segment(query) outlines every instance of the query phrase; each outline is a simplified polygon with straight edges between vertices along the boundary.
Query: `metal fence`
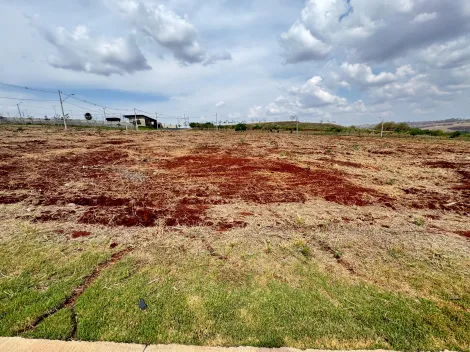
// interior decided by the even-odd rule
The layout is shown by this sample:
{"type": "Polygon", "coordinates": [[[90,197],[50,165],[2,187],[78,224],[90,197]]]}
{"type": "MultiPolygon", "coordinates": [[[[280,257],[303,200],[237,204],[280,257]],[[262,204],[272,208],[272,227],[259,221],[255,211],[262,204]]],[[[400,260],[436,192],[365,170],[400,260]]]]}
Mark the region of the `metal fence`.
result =
{"type": "MultiPolygon", "coordinates": [[[[49,119],[47,120],[43,118],[20,118],[4,117],[0,117],[0,124],[9,124],[32,125],[62,125],[64,124],[62,119],[49,119]]],[[[114,122],[104,121],[76,119],[67,119],[66,122],[68,126],[96,127],[122,128],[126,128],[127,125],[129,129],[134,126],[125,122],[114,122]]]]}

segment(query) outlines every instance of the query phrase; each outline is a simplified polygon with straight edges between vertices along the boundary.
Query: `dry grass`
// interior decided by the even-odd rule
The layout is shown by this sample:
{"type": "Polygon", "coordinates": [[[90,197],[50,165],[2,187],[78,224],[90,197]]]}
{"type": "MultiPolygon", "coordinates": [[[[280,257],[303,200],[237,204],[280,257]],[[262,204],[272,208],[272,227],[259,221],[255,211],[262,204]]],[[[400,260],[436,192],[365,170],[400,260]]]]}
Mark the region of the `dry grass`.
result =
{"type": "MultiPolygon", "coordinates": [[[[71,130],[66,133],[53,129],[27,128],[22,133],[4,127],[0,131],[0,200],[7,204],[0,204],[0,243],[7,244],[14,240],[27,240],[29,234],[42,244],[68,245],[133,247],[133,271],[144,272],[148,285],[164,285],[168,277],[178,278],[174,285],[184,291],[198,277],[214,276],[216,281],[239,288],[249,278],[256,278],[261,291],[273,280],[299,290],[305,285],[306,273],[298,266],[311,265],[327,277],[351,285],[367,284],[385,292],[397,293],[415,300],[426,299],[440,307],[470,313],[470,240],[459,234],[469,230],[470,205],[468,188],[454,188],[466,184],[465,176],[470,170],[470,147],[469,143],[446,140],[343,137],[248,133],[241,135],[230,132],[211,133],[195,132],[124,133],[71,130]],[[116,226],[116,220],[127,212],[138,219],[138,226],[116,226]],[[351,188],[360,190],[354,204],[339,196],[351,188]],[[314,179],[317,171],[335,178],[336,184],[314,179]],[[90,236],[71,240],[73,231],[88,231],[90,236]],[[142,210],[153,210],[157,216],[148,223],[142,210]],[[110,205],[95,203],[98,196],[106,197],[106,202],[126,200],[110,205]],[[189,158],[175,168],[168,166],[181,158],[189,158]],[[330,191],[329,186],[338,201],[326,201],[330,191]],[[82,219],[91,209],[93,213],[93,221],[82,219]],[[229,156],[234,164],[217,162],[229,156]],[[447,162],[446,167],[438,167],[435,162],[447,162]],[[299,169],[282,169],[291,165],[299,169]],[[242,179],[230,179],[238,174],[242,179]]],[[[310,341],[307,336],[299,341],[294,335],[285,336],[284,342],[292,346],[365,347],[377,346],[373,336],[356,336],[356,340],[327,335],[310,341]]],[[[319,286],[319,293],[334,306],[339,307],[345,303],[325,287],[319,286]]],[[[185,299],[190,308],[202,315],[201,300],[193,290],[185,299]]],[[[454,344],[436,337],[436,347],[466,346],[460,342],[454,344]]],[[[240,314],[242,322],[256,320],[245,306],[240,314]]],[[[239,340],[221,337],[219,341],[229,345],[239,340]]],[[[201,341],[218,341],[216,335],[201,341]]],[[[125,285],[119,282],[108,285],[125,285]]]]}

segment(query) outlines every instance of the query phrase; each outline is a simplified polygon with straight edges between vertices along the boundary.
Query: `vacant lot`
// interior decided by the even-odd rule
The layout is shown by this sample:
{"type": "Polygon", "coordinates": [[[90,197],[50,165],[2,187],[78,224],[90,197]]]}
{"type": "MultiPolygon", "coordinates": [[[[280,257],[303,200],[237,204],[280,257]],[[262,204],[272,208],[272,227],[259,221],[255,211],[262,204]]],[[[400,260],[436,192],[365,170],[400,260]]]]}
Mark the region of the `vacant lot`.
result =
{"type": "Polygon", "coordinates": [[[0,335],[66,339],[218,345],[284,346],[318,348],[470,349],[470,143],[452,140],[339,137],[268,133],[200,132],[133,132],[78,130],[63,131],[53,128],[1,126],[0,133],[0,335]],[[139,298],[145,301],[144,311],[139,306],[139,298]]]}

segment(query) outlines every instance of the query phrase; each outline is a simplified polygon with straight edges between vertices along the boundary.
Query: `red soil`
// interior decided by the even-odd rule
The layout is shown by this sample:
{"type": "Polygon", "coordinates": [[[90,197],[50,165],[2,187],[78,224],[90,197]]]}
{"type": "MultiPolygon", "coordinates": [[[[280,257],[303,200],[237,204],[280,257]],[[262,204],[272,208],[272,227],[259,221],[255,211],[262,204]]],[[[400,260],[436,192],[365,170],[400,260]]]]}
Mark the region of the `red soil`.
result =
{"type": "Polygon", "coordinates": [[[457,231],[456,234],[458,234],[464,237],[466,237],[470,239],[470,231],[457,231]]]}
{"type": "Polygon", "coordinates": [[[83,231],[76,231],[72,233],[72,238],[74,239],[82,237],[87,237],[91,235],[91,232],[83,231]]]}
{"type": "Polygon", "coordinates": [[[216,155],[204,156],[198,155],[177,158],[169,160],[164,167],[175,173],[200,183],[211,183],[219,188],[217,193],[211,196],[217,195],[225,199],[238,199],[263,204],[270,203],[305,202],[309,196],[321,197],[329,201],[347,205],[355,205],[362,206],[377,203],[387,203],[391,201],[388,197],[379,194],[375,191],[354,184],[347,180],[341,172],[328,169],[308,169],[292,164],[263,159],[254,159],[216,155]]]}
{"type": "Polygon", "coordinates": [[[13,204],[18,203],[26,199],[28,197],[26,196],[17,196],[1,195],[0,198],[0,204],[13,204]]]}
{"type": "Polygon", "coordinates": [[[219,222],[217,225],[217,230],[220,232],[224,232],[234,228],[243,228],[247,226],[248,225],[246,222],[242,221],[235,221],[231,222],[219,222]]]}
{"type": "Polygon", "coordinates": [[[68,218],[76,213],[74,210],[58,209],[60,210],[52,211],[44,211],[38,216],[34,218],[35,221],[39,221],[43,222],[50,221],[58,221],[63,220],[68,218]]]}
{"type": "Polygon", "coordinates": [[[459,164],[451,162],[445,161],[431,161],[429,162],[425,162],[424,165],[427,166],[434,168],[439,168],[456,169],[459,165],[459,164]]]}

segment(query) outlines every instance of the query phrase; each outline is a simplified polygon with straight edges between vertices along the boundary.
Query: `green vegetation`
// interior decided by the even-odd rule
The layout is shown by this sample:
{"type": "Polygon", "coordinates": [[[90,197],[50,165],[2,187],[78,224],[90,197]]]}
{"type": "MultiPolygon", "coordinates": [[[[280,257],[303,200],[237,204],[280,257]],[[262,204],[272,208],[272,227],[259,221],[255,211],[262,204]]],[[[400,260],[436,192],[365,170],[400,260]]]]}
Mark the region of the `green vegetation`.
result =
{"type": "MultiPolygon", "coordinates": [[[[458,131],[451,133],[444,132],[441,130],[435,130],[423,129],[412,127],[405,123],[384,122],[383,127],[384,132],[390,133],[403,134],[407,134],[411,136],[427,136],[442,137],[457,138],[466,134],[458,131]]],[[[382,127],[382,123],[378,123],[374,128],[376,133],[380,133],[382,127]]]]}
{"type": "MultiPolygon", "coordinates": [[[[185,255],[184,260],[177,260],[178,250],[148,246],[141,260],[138,253],[128,255],[116,264],[105,269],[77,300],[75,308],[77,325],[76,338],[80,340],[107,340],[121,342],[236,346],[243,345],[270,347],[289,346],[303,348],[388,348],[403,350],[440,350],[445,348],[455,350],[467,349],[470,345],[470,313],[452,304],[436,303],[427,299],[418,299],[395,293],[362,281],[354,282],[323,272],[315,263],[312,250],[304,240],[296,241],[291,251],[282,248],[284,257],[291,255],[294,261],[274,272],[267,268],[260,270],[263,262],[256,252],[246,256],[243,265],[234,268],[231,263],[206,255],[185,255]],[[148,306],[145,311],[139,310],[138,299],[143,298],[148,306]]],[[[64,243],[46,244],[40,239],[48,234],[32,234],[28,231],[1,245],[0,270],[0,335],[9,336],[28,326],[40,315],[59,307],[64,300],[92,271],[94,266],[109,258],[105,244],[64,243]]],[[[69,339],[73,325],[70,308],[63,308],[43,320],[35,329],[25,332],[22,336],[53,339],[69,339]]],[[[280,249],[269,244],[261,249],[262,255],[274,258],[280,249]]],[[[335,247],[334,258],[341,259],[344,253],[335,247]]]]}
{"type": "MultiPolygon", "coordinates": [[[[0,243],[0,336],[10,336],[32,324],[41,315],[59,308],[75,287],[81,284],[86,276],[91,274],[96,266],[107,259],[109,255],[106,250],[99,250],[89,246],[85,252],[77,245],[49,245],[42,242],[38,239],[30,240],[27,238],[45,234],[36,234],[34,229],[25,228],[24,232],[11,241],[0,243]]],[[[65,337],[69,324],[62,326],[66,312],[59,316],[46,319],[52,322],[60,322],[55,329],[46,329],[35,331],[41,336],[51,338],[60,338],[65,337]]]]}
{"type": "Polygon", "coordinates": [[[235,126],[235,131],[246,131],[247,129],[247,125],[243,123],[240,123],[235,126]]]}
{"type": "Polygon", "coordinates": [[[419,218],[414,219],[414,224],[417,226],[424,226],[425,223],[424,219],[419,217],[419,218]]]}

